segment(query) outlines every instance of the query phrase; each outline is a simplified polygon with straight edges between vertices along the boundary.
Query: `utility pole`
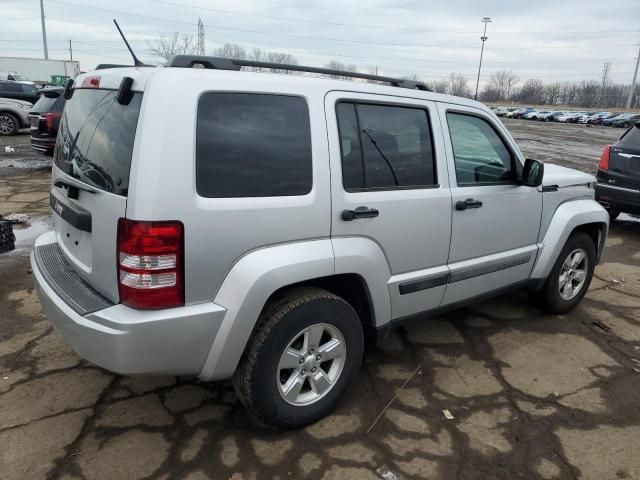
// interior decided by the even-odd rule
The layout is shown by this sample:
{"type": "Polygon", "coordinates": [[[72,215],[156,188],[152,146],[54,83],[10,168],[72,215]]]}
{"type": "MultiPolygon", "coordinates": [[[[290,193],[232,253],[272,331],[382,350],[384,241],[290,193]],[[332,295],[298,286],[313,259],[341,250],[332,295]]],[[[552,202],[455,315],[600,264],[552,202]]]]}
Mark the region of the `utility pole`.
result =
{"type": "Polygon", "coordinates": [[[486,36],[487,24],[493,20],[489,17],[483,17],[482,21],[484,24],[484,32],[481,38],[482,43],[481,52],[478,71],[476,87],[474,96],[474,100],[477,100],[479,83],[480,74],[481,70],[483,55],[484,46],[486,41],[488,37],[486,36]]]}
{"type": "MultiPolygon", "coordinates": [[[[600,108],[602,99],[607,85],[608,75],[611,65],[610,61],[603,64],[602,75],[601,86],[596,108],[600,108]]],[[[605,108],[606,106],[606,98],[605,100],[605,108]]]]}
{"type": "Polygon", "coordinates": [[[632,108],[631,107],[632,100],[634,93],[640,62],[640,49],[639,47],[638,55],[636,59],[636,64],[633,78],[629,94],[626,105],[627,110],[628,109],[632,108]]]}
{"type": "Polygon", "coordinates": [[[197,51],[198,55],[202,55],[202,56],[206,55],[205,48],[205,30],[204,25],[201,19],[199,17],[197,27],[197,51]]]}
{"type": "Polygon", "coordinates": [[[70,38],[69,41],[69,46],[70,60],[73,61],[73,57],[72,42],[70,38]]]}
{"type": "Polygon", "coordinates": [[[42,31],[43,41],[44,55],[44,59],[48,61],[48,53],[47,40],[46,31],[45,18],[43,0],[40,0],[41,19],[42,31]]]}

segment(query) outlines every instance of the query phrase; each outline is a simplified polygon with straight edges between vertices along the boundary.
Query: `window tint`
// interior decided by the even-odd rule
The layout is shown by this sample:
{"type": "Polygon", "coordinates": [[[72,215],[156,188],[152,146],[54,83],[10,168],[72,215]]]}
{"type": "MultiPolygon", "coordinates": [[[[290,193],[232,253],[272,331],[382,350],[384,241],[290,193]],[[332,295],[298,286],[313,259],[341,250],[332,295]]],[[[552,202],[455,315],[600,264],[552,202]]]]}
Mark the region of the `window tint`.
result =
{"type": "Polygon", "coordinates": [[[436,184],[436,176],[428,115],[424,109],[383,105],[361,104],[342,102],[337,105],[337,112],[342,160],[343,186],[348,191],[376,188],[398,188],[432,186],[436,184]]]}
{"type": "Polygon", "coordinates": [[[128,192],[128,185],[134,140],[142,98],[142,93],[136,92],[128,105],[122,105],[116,102],[117,91],[97,89],[75,89],[71,99],[66,102],[58,134],[54,156],[54,163],[64,172],[94,187],[110,192],[126,196],[128,192]]]}
{"type": "Polygon", "coordinates": [[[37,93],[37,88],[33,87],[34,86],[24,84],[20,84],[22,92],[27,94],[32,95],[37,93]]]}
{"type": "Polygon", "coordinates": [[[312,185],[312,159],[309,114],[306,102],[302,97],[256,94],[222,93],[205,93],[200,99],[198,107],[196,142],[196,190],[201,196],[216,198],[303,195],[310,192],[312,185]]]}
{"type": "Polygon", "coordinates": [[[640,149],[640,124],[629,128],[618,141],[617,146],[629,148],[640,149]]]}
{"type": "Polygon", "coordinates": [[[486,120],[470,115],[448,113],[447,117],[453,149],[457,181],[458,185],[489,184],[512,183],[515,177],[512,156],[502,140],[493,128],[486,120]]]}
{"type": "Polygon", "coordinates": [[[15,93],[19,93],[22,91],[19,84],[15,82],[2,82],[0,85],[0,90],[7,92],[15,93]]]}
{"type": "Polygon", "coordinates": [[[34,105],[31,110],[33,112],[61,112],[64,107],[65,101],[64,96],[52,93],[47,94],[43,94],[34,105]]]}

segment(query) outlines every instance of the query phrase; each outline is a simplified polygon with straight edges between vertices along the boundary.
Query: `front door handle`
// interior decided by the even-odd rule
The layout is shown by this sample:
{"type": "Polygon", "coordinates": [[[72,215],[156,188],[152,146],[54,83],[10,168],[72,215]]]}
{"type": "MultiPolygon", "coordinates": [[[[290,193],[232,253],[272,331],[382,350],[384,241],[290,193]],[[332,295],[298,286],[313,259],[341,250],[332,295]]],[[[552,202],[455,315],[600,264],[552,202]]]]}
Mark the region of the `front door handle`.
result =
{"type": "Polygon", "coordinates": [[[351,221],[356,219],[369,218],[373,218],[379,216],[379,211],[376,209],[370,209],[366,206],[357,207],[355,210],[343,210],[341,216],[344,221],[351,221]]]}
{"type": "Polygon", "coordinates": [[[457,211],[458,210],[464,210],[474,208],[478,208],[482,207],[483,203],[481,201],[475,200],[471,198],[469,198],[463,201],[457,201],[455,206],[457,211]]]}

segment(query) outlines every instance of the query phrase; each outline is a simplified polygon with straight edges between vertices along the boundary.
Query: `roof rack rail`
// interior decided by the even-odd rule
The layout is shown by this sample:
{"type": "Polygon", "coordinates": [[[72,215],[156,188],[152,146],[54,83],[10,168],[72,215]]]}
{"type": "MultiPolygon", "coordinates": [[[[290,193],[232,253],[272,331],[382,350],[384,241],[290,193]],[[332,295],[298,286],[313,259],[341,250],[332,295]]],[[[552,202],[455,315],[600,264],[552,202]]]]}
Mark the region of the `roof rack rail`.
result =
{"type": "Polygon", "coordinates": [[[167,61],[166,67],[190,68],[197,66],[208,69],[229,70],[239,71],[243,67],[265,68],[279,70],[296,71],[363,79],[388,83],[397,87],[430,91],[430,90],[424,83],[410,80],[362,73],[298,65],[226,58],[209,56],[187,55],[174,55],[167,61]]]}
{"type": "Polygon", "coordinates": [[[109,69],[114,68],[122,68],[133,67],[133,65],[110,64],[109,64],[98,64],[95,68],[95,70],[109,69]]]}

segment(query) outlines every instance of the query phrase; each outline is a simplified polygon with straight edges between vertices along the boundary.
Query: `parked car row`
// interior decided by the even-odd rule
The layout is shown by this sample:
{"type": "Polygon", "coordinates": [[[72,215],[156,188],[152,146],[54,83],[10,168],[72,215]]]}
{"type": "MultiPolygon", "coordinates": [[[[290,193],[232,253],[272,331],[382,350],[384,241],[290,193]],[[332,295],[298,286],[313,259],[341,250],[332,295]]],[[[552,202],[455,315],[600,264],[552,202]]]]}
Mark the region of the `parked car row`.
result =
{"type": "Polygon", "coordinates": [[[46,87],[39,90],[29,82],[20,81],[12,78],[7,80],[0,79],[0,135],[4,136],[17,134],[20,129],[30,128],[31,140],[31,145],[34,150],[52,157],[59,125],[65,102],[63,94],[64,88],[60,87],[46,87]]]}
{"type": "Polygon", "coordinates": [[[549,110],[538,110],[533,107],[492,107],[496,115],[500,117],[544,121],[548,122],[553,121],[563,123],[575,123],[595,125],[602,125],[623,128],[627,128],[639,121],[640,121],[640,114],[636,113],[619,113],[602,111],[598,112],[594,111],[571,111],[549,110]]]}

